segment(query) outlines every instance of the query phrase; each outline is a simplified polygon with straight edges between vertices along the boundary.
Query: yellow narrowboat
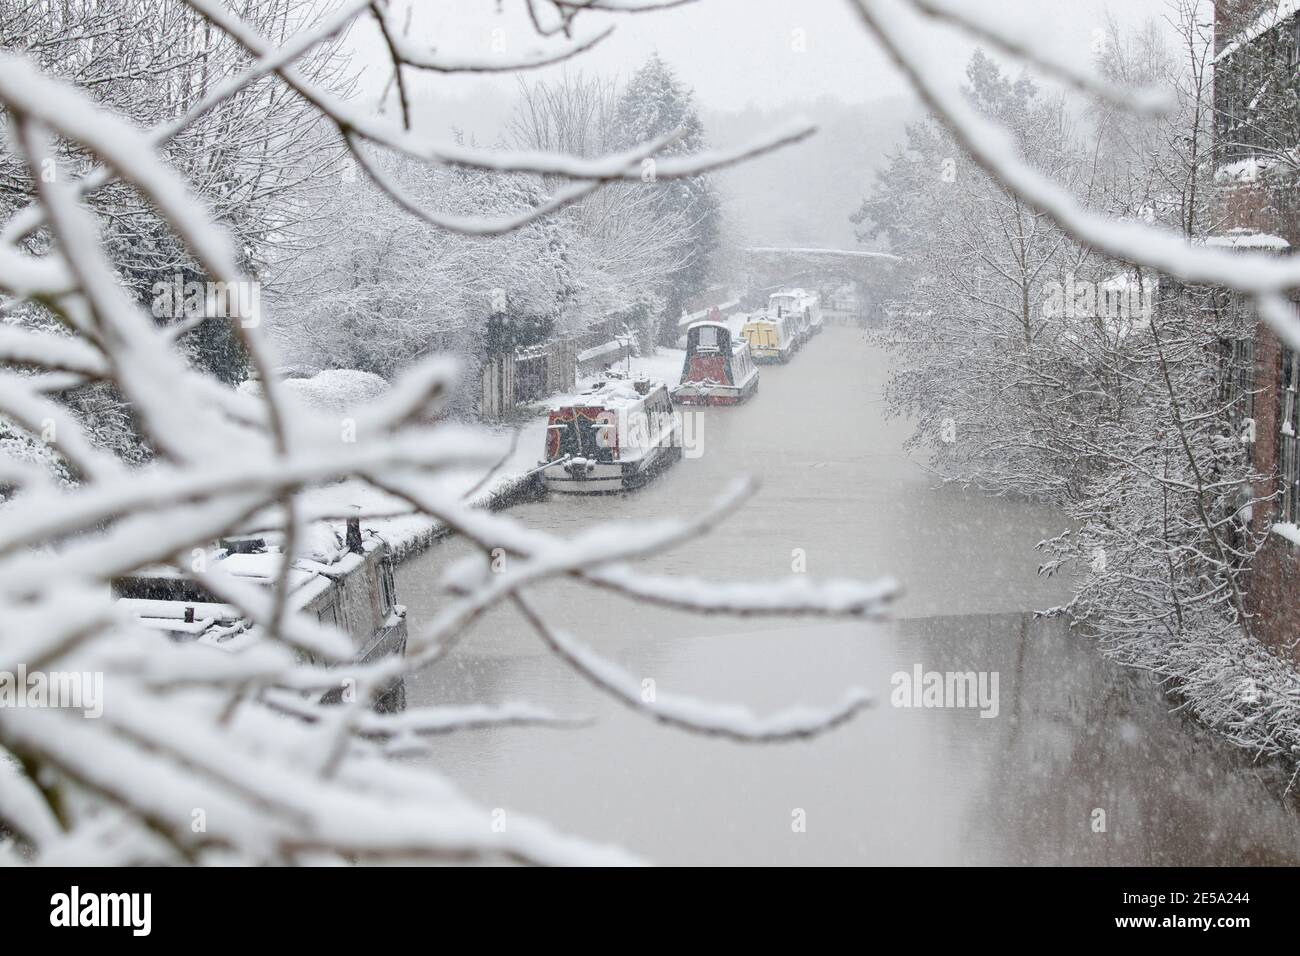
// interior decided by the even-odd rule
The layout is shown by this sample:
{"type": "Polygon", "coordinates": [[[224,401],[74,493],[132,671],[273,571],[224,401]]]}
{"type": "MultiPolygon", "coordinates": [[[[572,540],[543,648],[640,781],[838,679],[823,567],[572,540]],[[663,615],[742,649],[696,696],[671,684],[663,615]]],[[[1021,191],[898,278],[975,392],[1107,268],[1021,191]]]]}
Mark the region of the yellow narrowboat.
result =
{"type": "Polygon", "coordinates": [[[794,347],[791,329],[784,316],[771,316],[760,313],[756,313],[747,320],[741,329],[741,336],[748,344],[752,359],[757,363],[783,363],[788,362],[794,347]]]}

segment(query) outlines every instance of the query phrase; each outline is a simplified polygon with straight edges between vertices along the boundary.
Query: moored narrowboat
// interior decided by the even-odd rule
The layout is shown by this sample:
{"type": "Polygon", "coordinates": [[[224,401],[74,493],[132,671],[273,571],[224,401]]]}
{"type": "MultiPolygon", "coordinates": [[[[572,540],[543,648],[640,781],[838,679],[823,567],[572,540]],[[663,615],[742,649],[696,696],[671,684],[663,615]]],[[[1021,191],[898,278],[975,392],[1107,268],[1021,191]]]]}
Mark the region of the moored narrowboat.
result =
{"type": "MultiPolygon", "coordinates": [[[[407,637],[406,609],[397,603],[392,556],[384,540],[372,532],[363,533],[359,519],[349,519],[343,534],[319,525],[305,528],[288,576],[288,612],[313,616],[316,621],[346,634],[353,643],[352,663],[365,664],[384,657],[405,655],[407,637]]],[[[112,593],[119,607],[136,619],[140,626],[176,642],[193,642],[237,654],[262,638],[263,629],[192,576],[170,566],[150,566],[112,581],[112,593]]],[[[241,535],[222,539],[202,554],[202,565],[244,584],[270,591],[277,583],[283,552],[272,536],[241,535]]],[[[405,684],[399,679],[375,699],[376,710],[401,710],[405,705],[405,684]]],[[[337,703],[342,692],[326,692],[321,702],[337,703]]]]}
{"type": "Polygon", "coordinates": [[[788,362],[796,347],[791,328],[785,317],[757,313],[749,318],[742,327],[741,336],[747,344],[753,361],[760,364],[788,362]]]}
{"type": "Polygon", "coordinates": [[[787,319],[793,329],[792,337],[798,348],[805,341],[822,330],[822,316],[819,295],[800,288],[779,290],[769,296],[769,313],[787,319]]]}
{"type": "Polygon", "coordinates": [[[632,490],[646,484],[653,476],[683,456],[679,433],[667,388],[660,381],[609,379],[564,405],[550,408],[544,460],[540,477],[546,490],[561,493],[591,494],[632,490]]]}
{"type": "Polygon", "coordinates": [[[719,322],[703,321],[692,324],[688,329],[686,355],[680,384],[671,390],[672,399],[679,404],[713,405],[732,405],[741,403],[752,395],[758,386],[758,370],[752,360],[748,343],[742,338],[733,339],[730,328],[719,322]]]}

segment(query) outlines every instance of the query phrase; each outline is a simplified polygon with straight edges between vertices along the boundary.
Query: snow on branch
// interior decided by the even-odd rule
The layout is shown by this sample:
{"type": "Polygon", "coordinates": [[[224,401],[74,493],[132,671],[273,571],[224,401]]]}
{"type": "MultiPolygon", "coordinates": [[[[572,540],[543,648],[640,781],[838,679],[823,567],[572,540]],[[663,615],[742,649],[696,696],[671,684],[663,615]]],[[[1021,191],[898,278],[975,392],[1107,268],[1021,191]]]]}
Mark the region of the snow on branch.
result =
{"type": "Polygon", "coordinates": [[[1076,89],[1111,104],[1148,116],[1163,115],[1172,105],[1169,91],[1156,88],[1136,89],[1120,86],[1075,65],[1074,61],[1059,57],[1044,56],[1038,52],[1040,41],[1022,32],[1017,32],[1009,22],[1001,22],[994,26],[983,22],[979,16],[949,0],[906,0],[909,4],[921,13],[937,21],[953,25],[971,35],[1031,64],[1043,72],[1064,82],[1076,89]]]}
{"type": "Polygon", "coordinates": [[[660,722],[699,734],[724,737],[743,743],[774,743],[817,736],[846,722],[872,702],[865,692],[857,688],[848,689],[841,704],[826,710],[797,705],[762,718],[743,706],[708,702],[692,698],[658,692],[652,702],[644,699],[640,682],[617,665],[601,657],[568,635],[550,626],[520,592],[513,595],[515,605],[549,648],[588,681],[623,704],[660,722]]]}
{"type": "MultiPolygon", "coordinates": [[[[569,178],[575,180],[642,181],[642,170],[628,168],[633,154],[623,153],[588,159],[541,151],[490,150],[439,142],[373,118],[314,85],[288,65],[276,70],[287,84],[336,123],[344,136],[351,134],[425,162],[460,166],[500,173],[528,173],[569,178]]],[[[804,139],[815,131],[815,125],[803,120],[794,120],[743,146],[727,150],[708,150],[686,156],[667,157],[656,161],[655,179],[689,178],[748,159],[804,139]]],[[[276,48],[233,15],[211,0],[185,0],[258,58],[273,53],[276,48]]]]}
{"type": "MultiPolygon", "coordinates": [[[[301,31],[277,49],[271,49],[246,69],[213,86],[205,95],[178,116],[148,131],[146,135],[154,148],[160,148],[196,121],[262,78],[293,62],[344,31],[369,7],[373,0],[350,0],[324,18],[313,28],[301,31]]],[[[0,258],[13,252],[6,247],[16,243],[41,225],[45,215],[39,205],[33,204],[16,213],[0,232],[0,258]]],[[[79,194],[85,195],[113,181],[116,175],[108,165],[97,165],[76,183],[79,194]]]]}
{"type": "Polygon", "coordinates": [[[724,613],[738,616],[777,615],[881,618],[886,615],[890,604],[902,594],[900,583],[888,577],[872,582],[845,580],[817,580],[804,577],[794,577],[772,582],[712,582],[696,578],[653,576],[635,572],[623,564],[582,572],[582,577],[593,584],[616,591],[643,601],[701,613],[724,613]]]}
{"type": "Polygon", "coordinates": [[[62,828],[36,784],[26,776],[17,760],[0,748],[0,823],[8,826],[32,846],[54,839],[62,828]]]}
{"type": "Polygon", "coordinates": [[[465,730],[498,727],[529,727],[578,728],[591,725],[590,718],[560,716],[545,708],[522,702],[509,702],[497,706],[475,705],[416,708],[399,714],[366,713],[358,721],[358,733],[365,738],[387,739],[402,736],[434,736],[465,730]]]}
{"type": "Polygon", "coordinates": [[[70,372],[93,378],[103,376],[108,369],[101,354],[82,339],[0,326],[0,362],[19,367],[29,366],[54,371],[70,372]]]}
{"type": "MultiPolygon", "coordinates": [[[[850,0],[866,27],[876,37],[928,107],[944,122],[962,148],[991,176],[1015,196],[1053,218],[1071,237],[1119,260],[1139,264],[1190,282],[1223,286],[1257,297],[1261,315],[1291,346],[1300,347],[1300,321],[1286,314],[1277,301],[1288,290],[1300,287],[1300,257],[1252,253],[1234,253],[1189,243],[1177,233],[1131,221],[1117,221],[1086,209],[1070,192],[1023,160],[1009,131],[977,110],[958,90],[943,80],[926,60],[927,37],[916,21],[917,0],[850,0]]],[[[1005,46],[1016,45],[1003,37],[1005,46]]]]}
{"type": "MultiPolygon", "coordinates": [[[[84,476],[105,479],[122,473],[119,462],[95,447],[84,434],[79,422],[59,404],[29,390],[27,381],[20,376],[0,374],[0,413],[36,436],[51,432],[49,444],[84,476]]],[[[27,354],[34,358],[37,349],[27,354]]]]}
{"type": "MultiPolygon", "coordinates": [[[[368,115],[310,78],[299,61],[371,11],[373,3],[351,0],[278,45],[216,0],[186,0],[199,20],[234,38],[212,83],[177,115],[146,131],[18,54],[0,53],[0,95],[16,164],[33,192],[0,231],[0,291],[42,312],[59,330],[0,327],[0,414],[73,472],[65,490],[23,461],[5,465],[0,540],[0,668],[56,668],[104,675],[109,688],[100,720],[49,708],[0,708],[0,822],[35,862],[169,863],[231,861],[272,864],[329,859],[607,864],[639,862],[621,851],[560,834],[522,815],[505,832],[433,771],[385,760],[384,755],[438,734],[483,727],[574,727],[583,723],[527,704],[418,708],[394,717],[369,708],[393,681],[440,662],[485,610],[561,576],[640,600],[707,613],[878,616],[898,592],[894,582],[803,581],[759,587],[668,579],[634,572],[626,562],[692,541],[742,506],[753,486],[739,482],[702,514],[683,520],[594,529],[570,539],[525,530],[507,518],[469,507],[462,483],[446,479],[499,462],[498,442],[440,419],[456,382],[453,363],[433,356],[412,366],[384,393],[354,410],[344,439],[337,416],[308,406],[282,384],[264,334],[260,300],[236,302],[227,330],[248,355],[259,394],[239,393],[190,364],[182,342],[201,322],[159,323],[108,253],[113,237],[96,213],[97,190],[138,196],[193,268],[211,282],[245,283],[248,258],[179,163],[163,158],[179,135],[265,77],[278,76],[276,91],[342,135],[363,162],[375,146],[427,163],[568,180],[537,207],[495,222],[449,217],[417,208],[372,163],[366,171],[410,212],[453,231],[485,235],[517,229],[610,183],[640,182],[650,160],[657,180],[693,177],[804,138],[813,128],[799,121],[740,147],[661,157],[675,133],[609,156],[585,158],[540,151],[492,151],[439,143],[368,115]],[[287,585],[314,530],[303,492],[348,479],[370,483],[485,548],[504,548],[512,557],[504,574],[468,577],[402,657],[357,664],[351,637],[290,605],[287,585]],[[196,614],[238,614],[239,649],[227,653],[201,643],[171,643],[106,598],[117,579],[149,569],[185,577],[211,595],[196,614]],[[146,464],[127,464],[97,445],[91,430],[62,404],[60,390],[87,387],[113,389],[153,455],[146,464]],[[252,525],[276,535],[281,555],[263,586],[199,561],[220,538],[247,532],[252,525]],[[331,705],[320,698],[346,675],[358,684],[355,700],[331,705]],[[87,163],[79,179],[65,160],[70,150],[87,163]],[[191,827],[196,807],[208,814],[206,830],[191,827]]],[[[790,740],[836,727],[867,704],[853,691],[831,710],[795,708],[760,718],[741,708],[668,697],[654,709],[654,718],[680,728],[747,741],[790,740]]],[[[599,687],[629,703],[624,675],[571,640],[548,631],[551,649],[599,687]]],[[[424,50],[390,35],[401,65],[434,70],[519,67],[424,50]]],[[[553,3],[565,34],[579,12],[636,13],[675,3],[553,3]]],[[[594,41],[570,38],[563,55],[579,54],[594,41]]]]}
{"type": "Polygon", "coordinates": [[[470,56],[448,52],[441,52],[434,48],[425,48],[411,40],[396,28],[386,8],[379,6],[372,6],[396,61],[395,66],[405,65],[418,69],[444,73],[477,72],[513,72],[544,67],[560,63],[588,51],[610,35],[615,27],[610,26],[587,37],[567,43],[562,49],[554,51],[533,50],[517,56],[470,56]]]}
{"type": "MultiPolygon", "coordinates": [[[[873,582],[840,581],[797,578],[758,584],[707,582],[697,579],[647,575],[621,563],[627,559],[663,551],[705,534],[734,511],[754,492],[753,482],[738,480],[706,511],[687,522],[665,522],[633,529],[610,525],[559,544],[550,536],[529,530],[458,502],[439,501],[414,482],[368,479],[381,490],[411,503],[417,510],[436,518],[489,554],[498,549],[519,558],[507,571],[494,575],[495,599],[475,589],[476,600],[461,607],[453,605],[444,610],[449,620],[479,611],[525,584],[541,578],[562,574],[648,602],[704,613],[724,613],[741,616],[799,615],[873,618],[883,616],[891,602],[901,595],[901,586],[890,577],[873,582]]],[[[439,644],[442,627],[433,624],[419,643],[439,644]]]]}

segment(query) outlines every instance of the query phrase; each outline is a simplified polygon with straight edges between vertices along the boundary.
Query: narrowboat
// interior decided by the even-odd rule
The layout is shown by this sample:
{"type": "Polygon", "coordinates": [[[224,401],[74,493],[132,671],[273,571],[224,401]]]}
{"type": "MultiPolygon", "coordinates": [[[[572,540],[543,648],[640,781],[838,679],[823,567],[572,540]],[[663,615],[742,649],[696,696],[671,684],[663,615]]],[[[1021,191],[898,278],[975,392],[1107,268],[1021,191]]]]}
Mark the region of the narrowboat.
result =
{"type": "Polygon", "coordinates": [[[747,400],[756,390],[758,385],[758,370],[752,361],[748,343],[742,339],[733,340],[731,330],[721,322],[703,321],[692,324],[688,329],[686,355],[680,384],[671,390],[671,398],[679,404],[713,405],[735,405],[747,400]]]}
{"type": "Polygon", "coordinates": [[[606,380],[566,404],[549,409],[544,462],[539,462],[543,487],[550,492],[583,494],[620,492],[641,487],[657,473],[683,457],[679,431],[667,388],[660,381],[615,379],[606,380]]]}
{"type": "MultiPolygon", "coordinates": [[[[359,519],[348,519],[344,536],[314,525],[293,562],[289,576],[289,612],[313,615],[316,621],[336,628],[351,637],[355,653],[351,663],[364,663],[392,655],[405,655],[407,637],[406,609],[396,602],[393,561],[386,543],[373,532],[363,535],[359,519]]],[[[235,653],[259,639],[261,629],[190,576],[170,566],[148,567],[112,582],[112,597],[143,627],[177,642],[197,642],[235,653]]],[[[241,582],[270,590],[278,580],[282,549],[266,537],[238,536],[222,539],[203,553],[205,565],[225,572],[241,582]]],[[[405,686],[400,679],[375,701],[376,710],[401,710],[405,705],[405,686]]],[[[322,702],[338,702],[342,690],[325,693],[322,702]]]]}
{"type": "Polygon", "coordinates": [[[748,318],[742,328],[741,335],[749,347],[753,361],[760,364],[788,362],[796,347],[790,326],[785,317],[758,313],[748,318]]]}
{"type": "Polygon", "coordinates": [[[785,317],[791,321],[795,328],[794,336],[800,344],[822,330],[823,322],[819,295],[800,288],[780,290],[769,297],[769,312],[774,315],[785,317]]]}

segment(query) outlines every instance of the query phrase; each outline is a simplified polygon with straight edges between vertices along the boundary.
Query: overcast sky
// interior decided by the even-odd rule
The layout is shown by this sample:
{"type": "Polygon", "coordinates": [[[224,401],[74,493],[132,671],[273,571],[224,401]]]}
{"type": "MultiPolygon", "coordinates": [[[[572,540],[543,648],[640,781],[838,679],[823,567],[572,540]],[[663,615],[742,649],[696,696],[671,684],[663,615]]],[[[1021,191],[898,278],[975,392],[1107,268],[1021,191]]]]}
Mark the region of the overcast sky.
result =
{"type": "MultiPolygon", "coordinates": [[[[590,13],[578,18],[578,33],[594,32],[613,22],[615,34],[572,63],[585,70],[625,77],[656,50],[695,91],[700,105],[709,110],[740,110],[750,104],[773,107],[830,94],[850,103],[906,93],[906,85],[856,19],[846,0],[700,0],[682,7],[633,16],[590,13]]],[[[1034,37],[1044,54],[1088,63],[1095,32],[1101,28],[1109,9],[1122,24],[1164,15],[1168,0],[978,0],[980,11],[1034,37]]],[[[508,52],[535,49],[540,43],[530,30],[521,2],[490,0],[415,0],[411,36],[443,49],[469,53],[489,51],[494,40],[508,52]]],[[[514,76],[412,76],[412,84],[440,99],[495,101],[513,95],[514,76]]],[[[350,37],[359,64],[367,65],[366,88],[375,92],[388,76],[378,32],[366,25],[350,37]]],[[[958,80],[973,43],[950,30],[934,28],[931,56],[958,80]]],[[[393,0],[401,18],[413,0],[393,0]]],[[[546,76],[548,71],[531,71],[529,76],[546,76]]]]}

